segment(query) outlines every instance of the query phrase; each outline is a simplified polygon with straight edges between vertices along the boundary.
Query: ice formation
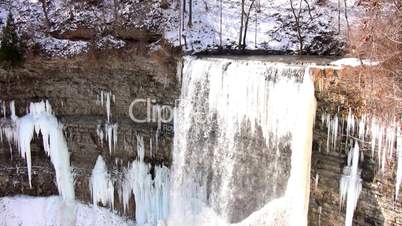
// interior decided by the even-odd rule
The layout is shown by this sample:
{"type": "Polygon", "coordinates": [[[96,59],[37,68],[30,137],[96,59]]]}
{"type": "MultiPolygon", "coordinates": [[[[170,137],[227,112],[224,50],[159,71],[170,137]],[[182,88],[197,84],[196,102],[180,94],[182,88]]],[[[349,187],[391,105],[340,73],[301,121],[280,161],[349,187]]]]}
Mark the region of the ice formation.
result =
{"type": "Polygon", "coordinates": [[[97,100],[96,102],[102,106],[105,106],[106,110],[107,117],[107,121],[105,122],[103,127],[104,131],[102,129],[100,124],[97,125],[96,133],[100,141],[103,147],[103,143],[104,139],[105,141],[108,145],[109,153],[112,154],[112,151],[116,149],[117,145],[118,137],[118,123],[112,123],[110,122],[111,114],[111,102],[115,102],[115,95],[112,94],[112,92],[106,92],[102,90],[100,95],[98,97],[97,95],[97,100]]]}
{"type": "Polygon", "coordinates": [[[110,175],[107,171],[106,165],[102,157],[98,156],[97,160],[92,172],[90,179],[90,185],[93,203],[93,205],[97,205],[100,201],[104,206],[109,205],[114,209],[114,187],[113,182],[110,175]]]}
{"type": "Polygon", "coordinates": [[[50,157],[56,172],[56,179],[58,190],[65,200],[73,201],[75,197],[73,183],[73,177],[71,173],[68,148],[62,130],[62,126],[52,112],[51,106],[48,101],[43,101],[36,103],[31,103],[29,106],[29,111],[25,116],[18,118],[15,113],[15,105],[13,101],[10,104],[10,117],[14,124],[11,126],[2,126],[1,133],[5,136],[9,143],[13,143],[18,147],[21,157],[25,159],[27,164],[29,183],[31,187],[31,171],[32,166],[31,159],[31,151],[30,144],[33,138],[34,134],[42,136],[44,150],[50,157]]]}
{"type": "Polygon", "coordinates": [[[112,153],[112,150],[115,150],[117,145],[118,133],[117,135],[118,127],[118,123],[112,123],[114,124],[106,123],[105,122],[104,129],[105,139],[108,144],[108,146],[110,154],[112,153]]]}
{"type": "Polygon", "coordinates": [[[322,208],[323,207],[319,206],[318,211],[319,211],[318,216],[318,226],[321,226],[321,222],[322,208]]]}
{"type": "Polygon", "coordinates": [[[362,181],[360,177],[361,171],[358,167],[359,161],[359,147],[357,142],[354,147],[350,151],[348,155],[348,159],[347,166],[344,167],[343,172],[340,183],[340,205],[342,206],[346,200],[346,213],[345,226],[352,226],[354,212],[356,208],[358,199],[362,188],[362,181]]]}
{"type": "Polygon", "coordinates": [[[154,179],[151,174],[151,165],[144,163],[145,150],[143,137],[139,135],[137,137],[137,160],[133,161],[125,171],[123,185],[122,183],[121,196],[125,211],[127,210],[129,202],[131,196],[134,195],[136,208],[135,209],[135,215],[136,223],[141,225],[144,224],[148,224],[155,225],[168,216],[168,208],[170,180],[170,172],[168,168],[164,166],[154,166],[154,179]]]}
{"type": "Polygon", "coordinates": [[[101,105],[101,106],[105,106],[106,110],[107,117],[107,121],[110,122],[111,112],[111,102],[115,102],[115,95],[112,94],[112,92],[107,92],[102,90],[100,95],[98,96],[97,103],[101,105]]]}
{"type": "Polygon", "coordinates": [[[318,188],[319,178],[319,174],[317,173],[315,177],[315,190],[319,189],[318,188]]]}
{"type": "Polygon", "coordinates": [[[400,188],[402,180],[402,135],[400,127],[398,127],[397,132],[397,166],[396,181],[396,185],[395,199],[398,199],[400,188]]]}
{"type": "MultiPolygon", "coordinates": [[[[325,113],[321,115],[322,124],[326,126],[328,131],[327,138],[327,147],[333,145],[334,137],[335,136],[345,135],[345,151],[348,151],[353,145],[353,143],[358,142],[363,145],[368,142],[371,146],[371,154],[373,158],[377,160],[378,167],[384,176],[388,162],[393,160],[394,158],[397,163],[397,169],[395,181],[395,198],[399,197],[398,196],[402,178],[402,159],[401,148],[402,138],[400,138],[400,128],[401,124],[393,118],[390,119],[386,117],[380,120],[377,117],[364,114],[357,118],[350,109],[347,118],[341,118],[340,123],[336,124],[335,121],[338,116],[336,115],[332,117],[328,114],[325,113]]],[[[365,157],[362,154],[361,158],[365,157]]],[[[327,150],[331,150],[329,147],[327,150]]]]}
{"type": "Polygon", "coordinates": [[[104,133],[104,131],[102,129],[100,124],[97,125],[96,133],[98,137],[100,142],[101,142],[101,146],[103,147],[104,133]]]}
{"type": "Polygon", "coordinates": [[[186,58],[184,63],[181,96],[179,105],[175,114],[175,128],[170,205],[169,225],[228,225],[237,221],[237,225],[307,225],[307,214],[309,190],[312,129],[315,112],[314,88],[308,70],[305,66],[291,65],[255,60],[234,60],[219,58],[206,58],[200,59],[186,58]],[[280,158],[288,147],[291,156],[285,157],[290,164],[289,177],[284,176],[280,158]],[[245,207],[235,208],[236,203],[247,203],[255,206],[246,213],[241,212],[245,207]],[[247,176],[248,171],[256,179],[253,185],[247,176]],[[243,158],[259,156],[246,164],[243,158]],[[281,190],[277,184],[285,182],[285,190],[281,190]],[[257,196],[259,200],[248,202],[253,196],[257,196]],[[251,189],[252,186],[258,186],[261,190],[251,189]],[[240,219],[239,214],[245,215],[246,218],[240,219]],[[250,188],[253,193],[246,193],[250,188]]]}
{"type": "Polygon", "coordinates": [[[327,136],[326,151],[329,152],[332,150],[335,151],[337,150],[338,129],[338,126],[339,120],[337,115],[335,115],[332,119],[331,116],[328,114],[322,114],[321,116],[321,120],[322,124],[325,124],[327,128],[327,136]]]}

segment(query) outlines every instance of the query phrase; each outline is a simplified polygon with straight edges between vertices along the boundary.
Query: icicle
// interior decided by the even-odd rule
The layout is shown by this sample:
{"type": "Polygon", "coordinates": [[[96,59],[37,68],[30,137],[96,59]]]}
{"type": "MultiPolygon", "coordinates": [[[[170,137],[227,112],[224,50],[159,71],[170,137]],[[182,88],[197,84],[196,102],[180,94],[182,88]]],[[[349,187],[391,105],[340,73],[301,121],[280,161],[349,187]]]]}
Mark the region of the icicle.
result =
{"type": "Polygon", "coordinates": [[[111,104],[110,100],[111,92],[107,92],[106,95],[106,107],[107,117],[107,121],[110,122],[110,114],[111,116],[110,108],[110,104],[111,104]]]}
{"type": "Polygon", "coordinates": [[[101,106],[104,106],[104,93],[105,92],[101,91],[100,98],[101,106]]]}
{"type": "Polygon", "coordinates": [[[398,126],[397,131],[397,165],[396,182],[396,187],[395,198],[397,201],[399,193],[402,180],[402,135],[401,131],[400,126],[398,126]]]}
{"type": "Polygon", "coordinates": [[[326,116],[325,118],[326,115],[325,112],[324,114],[321,114],[321,124],[324,125],[325,121],[326,116]]]}
{"type": "Polygon", "coordinates": [[[153,157],[153,153],[152,140],[152,136],[150,136],[149,140],[150,152],[150,156],[153,157]]]}
{"type": "Polygon", "coordinates": [[[101,147],[103,147],[104,133],[101,127],[101,125],[97,125],[97,129],[96,132],[100,142],[101,142],[101,147]]]}
{"type": "Polygon", "coordinates": [[[321,226],[321,222],[322,208],[323,207],[319,206],[318,211],[319,211],[318,220],[318,226],[321,226]]]}
{"type": "Polygon", "coordinates": [[[334,119],[332,124],[333,124],[332,130],[333,130],[332,138],[333,146],[333,150],[336,151],[337,136],[338,134],[338,115],[335,115],[334,119]]]}
{"type": "Polygon", "coordinates": [[[113,124],[105,123],[104,129],[105,131],[105,137],[106,141],[108,144],[108,146],[110,154],[112,153],[113,149],[116,149],[117,145],[118,134],[117,136],[118,125],[117,123],[113,124]]]}
{"type": "Polygon", "coordinates": [[[318,188],[319,176],[319,175],[317,172],[315,179],[315,190],[319,189],[318,188]]]}
{"type": "Polygon", "coordinates": [[[386,149],[389,157],[387,158],[390,159],[391,159],[393,155],[394,143],[395,145],[396,130],[397,124],[396,126],[395,118],[392,123],[392,124],[387,127],[386,138],[386,145],[387,145],[386,149]]]}
{"type": "Polygon", "coordinates": [[[345,151],[347,151],[348,147],[348,140],[350,135],[351,135],[353,125],[354,115],[353,117],[352,112],[350,108],[349,109],[347,120],[346,134],[345,147],[345,151]]]}
{"type": "Polygon", "coordinates": [[[384,165],[382,159],[383,161],[383,155],[385,158],[385,154],[384,152],[382,156],[382,152],[383,140],[384,127],[382,126],[381,125],[380,129],[377,140],[378,140],[378,147],[377,151],[378,155],[378,164],[380,169],[381,167],[381,172],[384,173],[384,165]]]}
{"type": "Polygon", "coordinates": [[[101,102],[100,103],[101,106],[105,106],[106,110],[107,118],[107,122],[110,122],[111,112],[111,102],[115,102],[115,96],[111,93],[113,92],[106,92],[102,90],[100,96],[101,97],[98,97],[97,103],[101,102]]]}
{"type": "Polygon", "coordinates": [[[143,136],[139,135],[136,136],[137,142],[137,158],[139,161],[143,161],[144,159],[145,154],[144,145],[143,136]]]}
{"type": "Polygon", "coordinates": [[[354,213],[360,193],[362,189],[362,181],[360,177],[361,172],[358,167],[359,161],[359,147],[356,141],[354,148],[350,150],[348,160],[348,164],[343,170],[343,174],[341,178],[340,185],[340,207],[346,200],[346,213],[345,226],[352,226],[354,213]]]}
{"type": "Polygon", "coordinates": [[[15,111],[15,103],[16,102],[12,101],[11,100],[10,105],[11,119],[14,121],[16,121],[17,117],[15,111]]]}
{"type": "Polygon", "coordinates": [[[371,145],[372,157],[374,157],[375,150],[376,146],[377,135],[379,131],[378,125],[375,118],[372,118],[371,123],[371,145]]]}
{"type": "Polygon", "coordinates": [[[2,101],[2,107],[3,113],[3,117],[6,118],[6,111],[7,113],[6,106],[6,102],[4,101],[2,101]]]}
{"type": "Polygon", "coordinates": [[[330,120],[331,122],[330,116],[328,113],[326,121],[327,129],[327,152],[330,152],[330,137],[331,125],[330,120]]]}
{"type": "Polygon", "coordinates": [[[98,157],[90,178],[90,187],[93,203],[96,206],[99,202],[106,206],[106,205],[110,205],[113,210],[114,208],[114,188],[112,180],[110,175],[107,171],[107,168],[102,156],[99,155],[98,157]]]}
{"type": "Polygon", "coordinates": [[[365,131],[365,120],[366,122],[365,118],[366,116],[364,115],[359,121],[359,132],[358,130],[359,139],[363,140],[364,143],[365,131]]]}
{"type": "Polygon", "coordinates": [[[118,129],[118,124],[117,123],[113,124],[113,147],[115,151],[117,147],[118,137],[118,133],[117,135],[118,131],[117,133],[118,129]]]}

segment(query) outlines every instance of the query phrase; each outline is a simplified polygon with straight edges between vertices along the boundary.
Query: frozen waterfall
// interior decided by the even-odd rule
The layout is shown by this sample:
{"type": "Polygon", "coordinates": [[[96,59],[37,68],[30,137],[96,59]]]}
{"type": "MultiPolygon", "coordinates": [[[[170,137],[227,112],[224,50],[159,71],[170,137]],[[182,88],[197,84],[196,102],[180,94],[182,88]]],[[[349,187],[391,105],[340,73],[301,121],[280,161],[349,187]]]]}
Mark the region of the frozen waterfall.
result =
{"type": "Polygon", "coordinates": [[[170,205],[169,225],[266,225],[307,225],[307,219],[310,179],[310,165],[313,123],[315,115],[315,101],[313,84],[307,66],[268,62],[261,60],[241,60],[217,58],[186,58],[184,63],[181,96],[180,101],[175,113],[175,128],[170,205]]]}

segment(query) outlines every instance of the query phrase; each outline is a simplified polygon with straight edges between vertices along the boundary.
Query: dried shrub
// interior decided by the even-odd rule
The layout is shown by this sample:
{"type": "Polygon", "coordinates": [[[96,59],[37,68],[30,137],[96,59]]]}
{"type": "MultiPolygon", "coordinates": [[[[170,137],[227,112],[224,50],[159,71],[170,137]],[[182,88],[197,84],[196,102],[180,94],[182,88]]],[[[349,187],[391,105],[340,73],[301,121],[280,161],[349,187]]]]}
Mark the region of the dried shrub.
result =
{"type": "MultiPolygon", "coordinates": [[[[360,112],[366,112],[380,117],[401,118],[402,108],[401,104],[402,94],[402,10],[400,1],[390,0],[371,0],[369,1],[360,1],[360,4],[364,6],[366,10],[365,16],[361,23],[351,27],[349,38],[349,51],[351,55],[360,59],[367,59],[376,63],[375,66],[371,65],[364,65],[360,67],[346,69],[337,73],[336,78],[338,85],[348,89],[342,92],[351,94],[354,96],[358,95],[361,103],[356,103],[355,107],[360,108],[360,112]]],[[[352,100],[357,98],[353,96],[352,100]]]]}

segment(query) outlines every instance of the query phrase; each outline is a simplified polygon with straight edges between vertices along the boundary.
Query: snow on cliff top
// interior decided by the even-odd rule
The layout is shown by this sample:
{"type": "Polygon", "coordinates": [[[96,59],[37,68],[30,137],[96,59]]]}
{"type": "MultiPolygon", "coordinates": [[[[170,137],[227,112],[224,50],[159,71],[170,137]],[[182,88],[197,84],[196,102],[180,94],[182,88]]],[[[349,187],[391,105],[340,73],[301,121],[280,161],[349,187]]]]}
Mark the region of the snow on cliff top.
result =
{"type": "MultiPolygon", "coordinates": [[[[184,19],[184,27],[182,41],[186,50],[199,51],[216,48],[220,45],[220,30],[222,29],[222,45],[226,48],[235,48],[238,42],[241,16],[241,0],[222,0],[222,28],[220,26],[220,1],[214,0],[193,0],[194,4],[193,11],[193,26],[188,28],[187,24],[189,16],[187,12],[183,15],[184,19]]],[[[251,11],[249,25],[246,42],[247,44],[247,49],[257,49],[282,51],[297,50],[299,45],[293,16],[290,5],[289,0],[266,0],[259,3],[260,13],[256,13],[255,7],[251,11]]],[[[302,30],[305,48],[309,48],[314,51],[325,54],[325,50],[331,48],[331,43],[325,43],[330,39],[341,42],[343,38],[343,34],[337,34],[338,14],[337,10],[338,8],[336,0],[331,0],[322,5],[318,5],[315,1],[308,1],[311,9],[312,18],[310,18],[307,6],[303,0],[302,9],[302,30]],[[322,45],[315,46],[318,43],[322,45]]],[[[167,26],[165,34],[166,38],[177,44],[179,43],[178,25],[171,27],[167,26]]],[[[356,19],[359,11],[353,0],[347,1],[349,20],[350,22],[356,19]]],[[[342,2],[341,9],[341,28],[344,29],[346,23],[343,14],[344,7],[342,2]]],[[[293,0],[296,10],[298,10],[298,1],[293,0]]],[[[248,11],[249,3],[247,0],[245,10],[248,11]]]]}
{"type": "MultiPolygon", "coordinates": [[[[68,57],[87,51],[91,48],[101,48],[105,47],[120,48],[125,45],[124,41],[113,36],[115,25],[115,10],[114,1],[108,0],[102,0],[95,4],[84,1],[70,2],[66,0],[52,0],[48,11],[50,28],[46,25],[45,18],[40,2],[33,0],[16,0],[11,2],[11,7],[4,3],[0,3],[0,17],[3,27],[10,7],[20,31],[30,37],[29,46],[39,46],[43,52],[51,56],[68,57]],[[66,38],[57,34],[74,31],[83,27],[94,32],[95,45],[88,39],[66,38]]],[[[217,49],[220,45],[220,30],[222,29],[222,48],[227,49],[233,49],[237,47],[240,25],[240,18],[241,0],[222,0],[222,28],[220,24],[220,0],[193,0],[193,27],[188,27],[188,5],[187,11],[183,16],[184,25],[181,39],[179,42],[180,12],[180,6],[177,0],[165,0],[133,1],[121,0],[117,8],[117,18],[124,33],[132,28],[161,34],[176,46],[181,42],[185,51],[194,52],[217,49]]],[[[261,12],[257,13],[254,7],[251,11],[249,25],[246,42],[247,48],[253,50],[258,49],[262,50],[293,51],[299,48],[293,15],[290,7],[289,0],[257,0],[261,12]]],[[[337,21],[337,0],[329,0],[324,3],[320,4],[312,0],[308,0],[311,10],[311,18],[310,18],[307,6],[303,0],[302,15],[302,30],[305,50],[310,53],[323,54],[336,54],[343,46],[344,34],[337,34],[338,19],[337,21]]],[[[358,16],[359,11],[354,0],[348,0],[347,4],[350,21],[354,21],[358,16]]],[[[341,9],[341,28],[344,30],[343,3],[341,9]]],[[[296,10],[300,1],[293,0],[296,10]]],[[[246,12],[250,1],[246,1],[246,12]]]]}

